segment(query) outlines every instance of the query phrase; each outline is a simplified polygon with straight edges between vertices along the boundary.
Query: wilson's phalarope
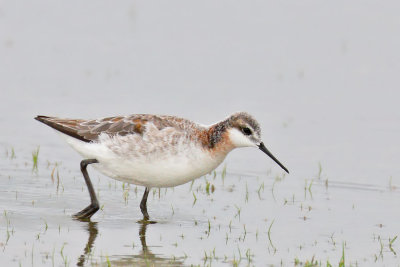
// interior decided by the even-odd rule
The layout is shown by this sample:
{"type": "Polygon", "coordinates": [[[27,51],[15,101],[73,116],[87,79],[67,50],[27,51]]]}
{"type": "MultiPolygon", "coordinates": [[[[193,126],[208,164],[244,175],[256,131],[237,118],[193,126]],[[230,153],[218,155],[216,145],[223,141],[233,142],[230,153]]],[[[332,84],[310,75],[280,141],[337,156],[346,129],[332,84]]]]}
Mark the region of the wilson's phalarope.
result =
{"type": "Polygon", "coordinates": [[[86,168],[90,164],[97,163],[93,165],[102,173],[117,180],[146,187],[140,205],[141,210],[145,220],[149,219],[147,208],[147,199],[150,187],[171,187],[183,184],[200,177],[214,170],[224,159],[231,150],[238,147],[257,147],[270,157],[288,173],[287,169],[270,153],[261,140],[261,131],[258,123],[250,114],[243,112],[233,114],[224,120],[209,126],[204,126],[185,119],[172,116],[162,116],[141,114],[135,115],[110,117],[96,120],[62,119],[54,117],[38,116],[34,119],[46,124],[62,133],[70,145],[85,158],[80,164],[81,168],[91,199],[91,203],[88,207],[73,215],[79,219],[89,219],[99,208],[99,204],[86,168]]]}

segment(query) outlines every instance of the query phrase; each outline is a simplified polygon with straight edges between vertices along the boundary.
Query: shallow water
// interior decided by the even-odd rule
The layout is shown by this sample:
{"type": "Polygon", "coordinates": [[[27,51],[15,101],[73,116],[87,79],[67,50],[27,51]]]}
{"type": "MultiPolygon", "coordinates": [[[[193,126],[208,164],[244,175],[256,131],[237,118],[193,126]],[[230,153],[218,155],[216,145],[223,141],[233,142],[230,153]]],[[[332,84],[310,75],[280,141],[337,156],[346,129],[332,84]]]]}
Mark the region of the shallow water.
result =
{"type": "Polygon", "coordinates": [[[34,265],[107,266],[108,262],[113,266],[131,266],[135,264],[146,266],[231,265],[235,263],[242,265],[293,265],[296,259],[303,262],[313,259],[334,264],[339,262],[344,247],[346,262],[360,265],[377,262],[391,265],[397,262],[397,244],[390,245],[390,240],[397,236],[398,226],[394,219],[400,200],[399,190],[392,185],[378,186],[366,184],[343,183],[316,178],[296,181],[287,176],[274,172],[259,175],[230,173],[228,164],[226,177],[219,172],[197,180],[193,183],[170,189],[152,190],[149,199],[149,213],[156,224],[140,224],[141,216],[139,205],[143,189],[112,181],[90,170],[102,208],[93,218],[91,222],[74,221],[70,215],[82,209],[89,201],[85,186],[77,168],[71,169],[60,163],[51,177],[55,164],[41,161],[38,172],[32,170],[31,163],[21,164],[18,158],[12,159],[2,157],[2,170],[8,166],[7,176],[2,175],[0,188],[2,199],[0,208],[3,212],[1,220],[1,231],[2,263],[26,266],[34,265]],[[215,192],[206,191],[207,181],[214,186],[215,192]]]}
{"type": "Polygon", "coordinates": [[[346,266],[399,266],[399,229],[400,179],[399,120],[400,24],[397,1],[390,1],[385,5],[371,1],[364,4],[341,1],[330,4],[311,1],[302,3],[240,2],[236,5],[226,2],[207,1],[203,4],[174,1],[152,3],[123,1],[115,5],[88,1],[80,7],[70,4],[56,4],[50,1],[33,4],[26,2],[23,9],[12,1],[4,1],[0,9],[0,97],[0,262],[2,266],[171,266],[209,265],[214,266],[291,266],[313,260],[324,266],[329,262],[335,267],[344,255],[346,266]],[[144,189],[116,182],[88,168],[103,208],[88,222],[74,221],[70,215],[89,205],[89,197],[79,169],[79,158],[54,131],[32,119],[37,114],[76,118],[94,118],[119,114],[142,113],[174,114],[207,124],[217,121],[237,110],[244,110],[254,115],[262,126],[264,143],[291,172],[287,175],[261,152],[251,148],[234,150],[216,172],[179,187],[152,191],[149,196],[149,213],[155,224],[142,225],[139,204],[144,189]],[[32,153],[40,145],[37,170],[33,168],[32,153]],[[207,193],[207,182],[216,189],[207,193]]]}

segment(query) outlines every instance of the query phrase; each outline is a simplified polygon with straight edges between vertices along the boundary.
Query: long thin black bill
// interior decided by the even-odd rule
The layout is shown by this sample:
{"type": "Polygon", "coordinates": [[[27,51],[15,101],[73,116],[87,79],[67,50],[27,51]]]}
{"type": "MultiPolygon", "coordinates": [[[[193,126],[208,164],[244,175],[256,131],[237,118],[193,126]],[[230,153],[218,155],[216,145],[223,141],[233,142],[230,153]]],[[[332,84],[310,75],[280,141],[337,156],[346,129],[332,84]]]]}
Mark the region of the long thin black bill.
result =
{"type": "Polygon", "coordinates": [[[270,151],[266,148],[263,142],[261,142],[259,146],[259,149],[265,153],[272,159],[283,169],[288,173],[289,173],[288,169],[274,157],[270,151]]]}

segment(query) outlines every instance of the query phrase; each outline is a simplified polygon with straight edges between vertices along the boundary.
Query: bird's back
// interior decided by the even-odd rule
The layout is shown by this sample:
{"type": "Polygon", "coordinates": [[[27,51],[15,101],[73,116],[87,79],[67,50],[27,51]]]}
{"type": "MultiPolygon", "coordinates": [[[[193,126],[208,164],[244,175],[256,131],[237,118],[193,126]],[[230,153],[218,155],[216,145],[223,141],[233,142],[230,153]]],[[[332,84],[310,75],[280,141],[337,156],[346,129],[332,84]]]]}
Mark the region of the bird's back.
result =
{"type": "Polygon", "coordinates": [[[37,116],[35,119],[69,136],[85,142],[93,142],[98,141],[100,135],[105,134],[111,136],[117,136],[136,135],[143,136],[146,128],[151,124],[151,126],[163,131],[164,128],[173,128],[177,131],[181,130],[186,131],[193,129],[199,129],[198,125],[186,119],[180,118],[173,116],[142,114],[134,114],[134,115],[110,117],[92,120],[74,119],[67,119],[45,116],[37,116]]]}

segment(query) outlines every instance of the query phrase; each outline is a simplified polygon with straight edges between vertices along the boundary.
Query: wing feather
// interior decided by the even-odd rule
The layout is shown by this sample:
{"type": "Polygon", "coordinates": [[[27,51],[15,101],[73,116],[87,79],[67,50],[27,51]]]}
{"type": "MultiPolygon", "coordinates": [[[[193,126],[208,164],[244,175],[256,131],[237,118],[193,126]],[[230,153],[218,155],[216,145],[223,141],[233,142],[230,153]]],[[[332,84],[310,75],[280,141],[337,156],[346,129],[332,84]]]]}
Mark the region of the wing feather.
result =
{"type": "Polygon", "coordinates": [[[150,122],[159,130],[169,127],[174,127],[177,129],[183,129],[183,124],[192,123],[186,120],[170,116],[161,116],[142,114],[137,115],[108,117],[97,120],[67,119],[63,119],[55,117],[43,116],[37,116],[35,119],[65,134],[85,142],[90,142],[98,140],[99,136],[103,133],[113,136],[118,135],[125,136],[123,135],[136,134],[142,136],[145,130],[146,124],[150,122]]]}

